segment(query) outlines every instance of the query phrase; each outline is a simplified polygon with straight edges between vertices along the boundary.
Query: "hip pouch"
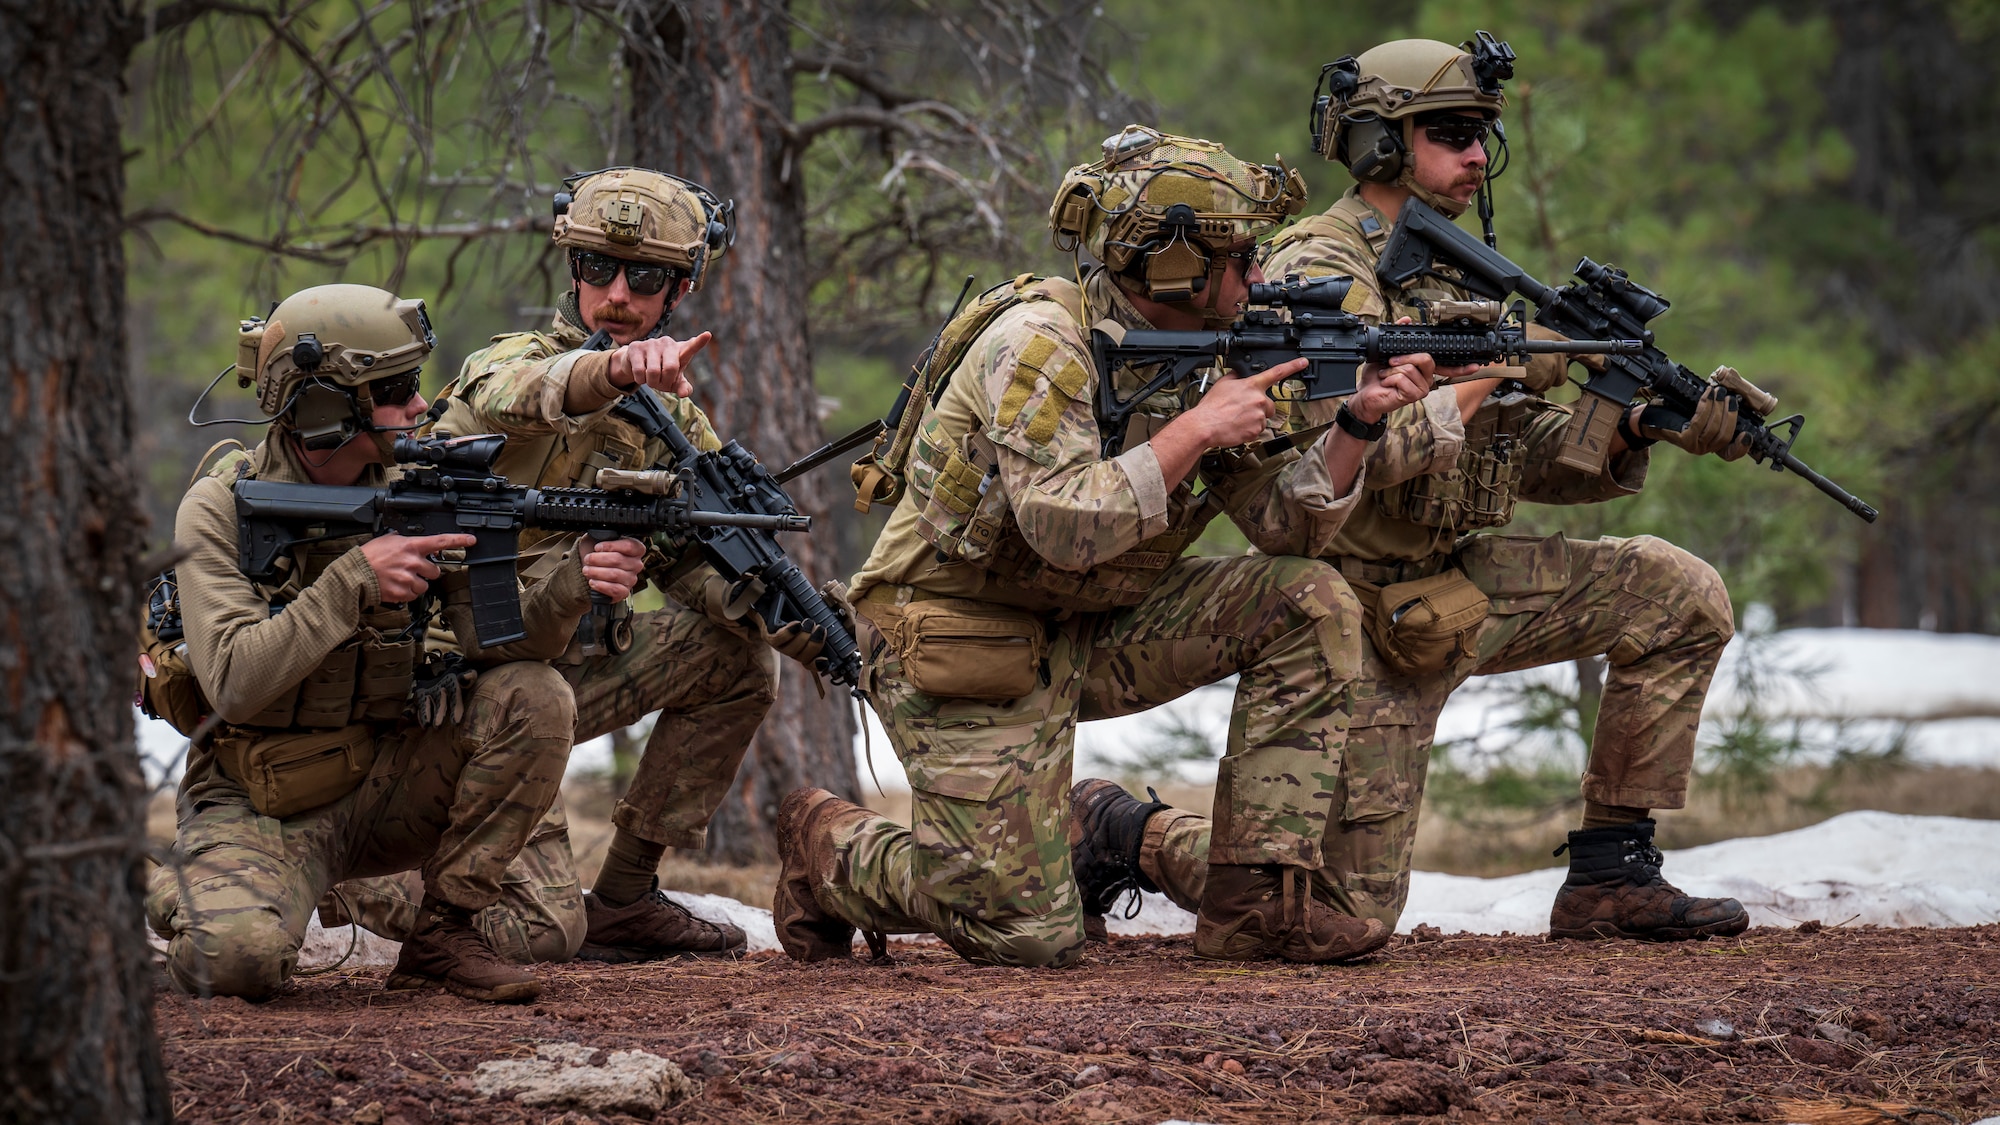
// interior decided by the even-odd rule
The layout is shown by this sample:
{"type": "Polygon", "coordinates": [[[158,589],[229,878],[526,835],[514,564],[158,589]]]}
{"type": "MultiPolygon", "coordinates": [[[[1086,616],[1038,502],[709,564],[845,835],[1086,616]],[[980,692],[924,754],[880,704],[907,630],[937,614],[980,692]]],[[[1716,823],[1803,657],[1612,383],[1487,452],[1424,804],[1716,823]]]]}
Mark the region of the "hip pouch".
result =
{"type": "Polygon", "coordinates": [[[275,733],[234,731],[214,739],[214,751],[224,772],[245,787],[256,812],[279,819],[333,802],[360,786],[377,756],[375,738],[369,725],[357,724],[333,730],[275,733]]]}
{"type": "Polygon", "coordinates": [[[1473,652],[1477,631],[1490,612],[1490,599],[1462,572],[1455,567],[1429,577],[1380,587],[1364,618],[1365,629],[1385,664],[1398,674],[1413,675],[1440,671],[1473,652]]]}
{"type": "Polygon", "coordinates": [[[905,679],[919,691],[932,696],[1006,703],[1030,694],[1041,685],[1040,668],[1048,652],[1047,631],[1040,617],[1024,610],[964,599],[940,599],[914,603],[901,609],[900,616],[885,632],[900,659],[905,679]]]}

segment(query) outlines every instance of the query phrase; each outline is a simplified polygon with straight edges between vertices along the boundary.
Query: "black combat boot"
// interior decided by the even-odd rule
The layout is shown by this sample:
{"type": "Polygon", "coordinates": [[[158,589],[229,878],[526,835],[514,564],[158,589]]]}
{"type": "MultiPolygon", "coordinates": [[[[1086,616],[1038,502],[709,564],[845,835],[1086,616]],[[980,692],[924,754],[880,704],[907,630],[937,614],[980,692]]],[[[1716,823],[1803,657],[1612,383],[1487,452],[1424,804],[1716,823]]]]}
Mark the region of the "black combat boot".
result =
{"type": "Polygon", "coordinates": [[[1748,927],[1748,914],[1738,900],[1693,898],[1665,881],[1661,874],[1662,854],[1654,843],[1656,822],[1649,818],[1622,825],[1569,832],[1568,842],[1554,851],[1557,856],[1569,851],[1570,871],[1552,907],[1550,937],[1583,939],[1622,938],[1655,941],[1672,941],[1734,935],[1748,927]]]}
{"type": "Polygon", "coordinates": [[[1142,891],[1158,893],[1159,888],[1144,875],[1139,862],[1147,820],[1155,813],[1168,808],[1149,787],[1150,802],[1139,801],[1114,782],[1093,778],[1077,782],[1070,793],[1071,813],[1082,837],[1072,848],[1073,870],[1084,910],[1086,940],[1100,942],[1108,941],[1106,917],[1121,895],[1142,891]]]}

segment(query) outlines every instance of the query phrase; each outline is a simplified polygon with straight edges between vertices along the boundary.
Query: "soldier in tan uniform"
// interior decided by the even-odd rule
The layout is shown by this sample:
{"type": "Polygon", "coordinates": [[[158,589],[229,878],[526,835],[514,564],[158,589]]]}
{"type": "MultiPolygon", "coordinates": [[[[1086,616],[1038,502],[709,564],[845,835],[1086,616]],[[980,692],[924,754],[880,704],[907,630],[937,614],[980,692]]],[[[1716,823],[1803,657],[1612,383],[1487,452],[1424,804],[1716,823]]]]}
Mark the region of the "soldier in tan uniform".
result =
{"type": "MultiPolygon", "coordinates": [[[[541,827],[544,843],[524,854],[508,875],[544,916],[564,921],[541,942],[514,947],[522,960],[588,959],[616,963],[741,952],[746,938],[737,926],[697,918],[659,889],[656,870],[667,847],[700,849],[707,823],[731,784],[752,737],[775,698],[778,651],[811,665],[825,641],[797,625],[767,635],[743,591],[731,590],[687,543],[662,537],[649,545],[645,575],[669,596],[667,608],[623,618],[617,629],[630,635],[623,652],[578,639],[554,663],[576,692],[578,742],[629,726],[655,710],[660,712],[628,790],[613,809],[614,837],[591,893],[580,895],[560,805],[541,827]]],[[[710,336],[676,340],[666,332],[675,304],[698,286],[729,244],[732,207],[698,185],[655,170],[616,168],[571,178],[558,198],[553,240],[565,248],[573,282],[548,329],[500,336],[467,358],[458,377],[442,394],[437,430],[456,434],[498,432],[509,438],[495,468],[509,479],[545,487],[592,486],[599,469],[643,469],[667,456],[666,447],[612,409],[637,387],[651,386],[690,441],[704,451],[722,445],[707,417],[692,401],[684,372],[710,336]],[[609,350],[578,350],[599,329],[609,333],[609,350]]],[[[415,888],[412,875],[340,888],[365,926],[392,938],[407,928],[415,888]]],[[[560,539],[523,535],[525,576],[535,583],[559,557],[560,539]]],[[[337,903],[329,902],[323,918],[340,922],[337,903]]],[[[511,903],[496,925],[525,912],[511,903]]]]}
{"type": "Polygon", "coordinates": [[[987,296],[965,315],[992,317],[943,373],[939,396],[910,399],[922,412],[907,468],[907,488],[851,590],[870,666],[863,680],[915,791],[908,828],[812,788],[791,793],[779,810],[782,872],[774,906],[780,940],[795,959],[848,957],[852,934],[932,932],[977,964],[1073,966],[1083,951],[1084,905],[1072,876],[1066,799],[1076,721],[1139,712],[1236,673],[1241,677],[1220,784],[1196,949],[1212,958],[1323,961],[1359,956],[1387,940],[1387,927],[1329,907],[1320,878],[1330,779],[1341,760],[1359,641],[1356,603],[1323,554],[1360,496],[1361,430],[1429,389],[1428,372],[1408,363],[1365,371],[1343,426],[1299,451],[1260,457],[1245,445],[1279,431],[1271,386],[1304,367],[1298,360],[1252,378],[1217,376],[1149,399],[1112,456],[1095,405],[1104,378],[1129,397],[1151,372],[1096,370],[1088,341],[1089,327],[1197,329],[1229,323],[1247,294],[1256,239],[1299,209],[1304,189],[1295,172],[1242,162],[1212,143],[1132,126],[1106,141],[1103,160],[1071,170],[1050,213],[1060,248],[1086,248],[1102,262],[1072,282],[1020,280],[987,296]],[[1208,521],[1225,513],[1263,553],[1227,558],[1180,558],[1208,521]]]}
{"type": "Polygon", "coordinates": [[[526,639],[488,651],[477,648],[463,576],[443,580],[432,555],[473,545],[469,535],[355,537],[314,542],[287,557],[279,585],[258,585],[238,569],[239,533],[231,486],[244,478],[337,485],[382,482],[393,432],[412,428],[425,415],[417,369],[435,343],[422,305],[364,285],[330,285],[302,291],[244,330],[237,370],[274,421],[258,448],[226,457],[190,489],[176,516],[177,594],[185,631],[185,696],[221,721],[208,738],[197,738],[178,794],[178,862],[155,872],[148,898],[149,922],[169,942],[168,969],[177,986],[198,993],[265,998],[291,975],[313,906],[340,879],[420,867],[422,893],[389,987],[440,984],[471,999],[519,1001],[539,994],[539,981],[498,955],[473,917],[500,901],[504,873],[556,797],[576,714],[568,687],[544,661],[562,651],[594,591],[622,598],[638,579],[644,548],[631,540],[559,548],[547,579],[522,597],[526,639]],[[422,657],[437,581],[442,610],[477,678],[422,657]],[[426,702],[420,721],[411,712],[413,694],[426,702]]]}
{"type": "MultiPolygon", "coordinates": [[[[1737,901],[1688,897],[1662,879],[1650,810],[1683,807],[1707,685],[1734,625],[1727,591],[1711,566],[1656,537],[1586,540],[1490,534],[1510,520],[1517,502],[1575,505],[1635,494],[1656,440],[1734,460],[1736,399],[1718,390],[1683,432],[1647,427],[1636,408],[1611,435],[1579,434],[1569,411],[1542,396],[1567,376],[1561,357],[1538,357],[1529,367],[1440,373],[1465,378],[1392,415],[1385,436],[1370,451],[1365,498],[1323,555],[1353,585],[1369,615],[1347,751],[1332,785],[1325,867],[1358,915],[1395,925],[1408,894],[1411,855],[1431,744],[1441,708],[1454,689],[1471,676],[1605,655],[1608,673],[1583,784],[1582,830],[1569,833],[1570,875],[1551,910],[1556,937],[1631,937],[1658,941],[1740,933],[1748,916],[1737,901]]],[[[1347,275],[1355,279],[1346,308],[1376,323],[1385,318],[1422,320],[1434,301],[1463,301],[1470,295],[1443,283],[1385,293],[1374,268],[1404,200],[1414,195],[1453,217],[1461,215],[1488,169],[1484,141],[1505,103],[1498,79],[1511,74],[1512,53],[1405,39],[1330,65],[1334,93],[1316,111],[1315,150],[1347,166],[1359,183],[1327,211],[1290,229],[1271,242],[1264,269],[1272,275],[1347,275]]],[[[1087,893],[1109,902],[1125,887],[1160,890],[1192,910],[1213,870],[1202,861],[1213,846],[1207,818],[1134,799],[1109,781],[1086,780],[1072,793],[1078,820],[1087,826],[1078,861],[1090,874],[1087,893]]],[[[1715,375],[1724,388],[1762,394],[1728,368],[1715,375]]]]}

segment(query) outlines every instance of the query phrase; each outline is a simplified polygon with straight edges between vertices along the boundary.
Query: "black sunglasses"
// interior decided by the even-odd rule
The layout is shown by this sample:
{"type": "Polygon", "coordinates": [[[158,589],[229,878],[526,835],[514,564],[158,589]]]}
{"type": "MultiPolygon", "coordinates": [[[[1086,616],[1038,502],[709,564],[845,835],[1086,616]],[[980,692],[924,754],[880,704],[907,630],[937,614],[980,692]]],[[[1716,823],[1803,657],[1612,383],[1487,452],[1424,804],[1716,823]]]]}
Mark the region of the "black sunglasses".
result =
{"type": "Polygon", "coordinates": [[[1423,125],[1426,137],[1432,142],[1456,152],[1462,152],[1475,144],[1483,144],[1490,131],[1490,123],[1476,118],[1455,115],[1438,118],[1423,125]]]}
{"type": "Polygon", "coordinates": [[[648,296],[661,292],[675,272],[667,266],[629,261],[593,251],[577,251],[572,253],[571,260],[575,275],[578,279],[594,286],[610,286],[623,269],[628,287],[636,295],[648,296]]]}
{"type": "Polygon", "coordinates": [[[402,406],[420,391],[421,367],[399,374],[370,381],[366,384],[370,400],[376,406],[402,406]]]}

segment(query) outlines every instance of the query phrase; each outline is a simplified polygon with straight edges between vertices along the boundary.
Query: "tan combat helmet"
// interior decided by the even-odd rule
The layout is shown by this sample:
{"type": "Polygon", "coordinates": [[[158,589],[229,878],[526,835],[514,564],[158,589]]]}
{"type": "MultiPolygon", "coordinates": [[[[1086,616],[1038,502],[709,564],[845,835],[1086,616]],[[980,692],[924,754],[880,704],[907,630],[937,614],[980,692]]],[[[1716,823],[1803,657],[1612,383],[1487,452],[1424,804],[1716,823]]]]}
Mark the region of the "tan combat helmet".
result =
{"type": "Polygon", "coordinates": [[[266,319],[241,321],[236,369],[239,385],[256,387],[260,410],[295,429],[306,449],[333,449],[367,428],[374,403],[369,386],[396,378],[397,402],[408,401],[421,365],[437,343],[423,301],[401,299],[386,290],[358,284],[332,284],[305,289],[284,300],[266,319]]]}
{"type": "MultiPolygon", "coordinates": [[[[1131,125],[1103,142],[1103,159],[1070,169],[1055,197],[1049,219],[1057,248],[1066,252],[1087,249],[1113,271],[1142,281],[1150,298],[1163,303],[1187,303],[1220,278],[1227,264],[1225,252],[1233,245],[1257,239],[1301,211],[1307,198],[1303,178],[1292,168],[1243,162],[1215,142],[1166,134],[1144,126],[1131,125]]],[[[1233,319],[1235,309],[1203,310],[1205,318],[1233,319]]]]}
{"type": "Polygon", "coordinates": [[[1366,182],[1399,184],[1452,217],[1464,212],[1464,205],[1419,188],[1414,182],[1412,152],[1416,117],[1436,111],[1462,109],[1496,121],[1507,104],[1500,84],[1513,76],[1515,52],[1487,32],[1477,31],[1475,39],[1457,47],[1436,40],[1399,39],[1325,65],[1316,84],[1311,123],[1314,151],[1345,166],[1356,179],[1366,182]]]}
{"type": "Polygon", "coordinates": [[[734,241],[733,202],[724,202],[703,186],[666,173],[634,167],[615,167],[565,178],[563,191],[554,196],[553,242],[571,249],[600,252],[620,259],[668,266],[699,288],[708,263],[720,257],[734,241]]]}

